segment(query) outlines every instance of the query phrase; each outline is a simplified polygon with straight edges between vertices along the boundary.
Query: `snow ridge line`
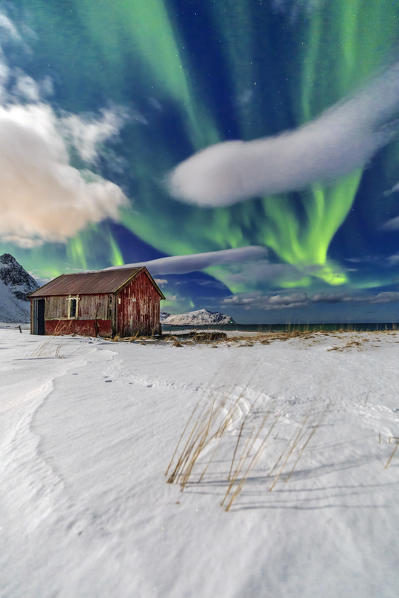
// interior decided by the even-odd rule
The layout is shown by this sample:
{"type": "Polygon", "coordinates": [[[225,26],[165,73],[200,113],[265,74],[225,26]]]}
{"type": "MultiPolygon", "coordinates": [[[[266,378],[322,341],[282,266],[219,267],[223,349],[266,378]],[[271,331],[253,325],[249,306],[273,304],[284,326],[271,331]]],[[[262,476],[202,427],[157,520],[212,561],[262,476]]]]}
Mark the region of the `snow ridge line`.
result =
{"type": "MultiPolygon", "coordinates": [[[[71,369],[76,369],[76,361],[72,361],[64,371],[58,375],[54,376],[51,380],[51,389],[48,393],[41,397],[41,401],[36,407],[33,412],[29,422],[29,431],[32,435],[37,437],[38,441],[36,447],[36,455],[53,473],[63,484],[65,487],[65,482],[61,474],[45,456],[43,451],[40,450],[42,438],[38,432],[34,430],[35,419],[40,411],[45,408],[46,404],[50,399],[53,391],[55,390],[56,382],[60,380],[69,373],[71,369]]],[[[89,364],[91,360],[90,358],[96,353],[101,353],[103,354],[110,353],[110,359],[114,359],[117,355],[117,353],[113,351],[105,351],[94,346],[81,362],[81,355],[76,355],[79,359],[78,369],[84,369],[89,364]]]]}
{"type": "MultiPolygon", "coordinates": [[[[34,428],[34,422],[37,415],[51,397],[55,389],[55,383],[66,375],[78,365],[79,369],[86,367],[94,353],[103,351],[94,346],[83,359],[81,353],[70,361],[63,361],[62,371],[52,376],[30,393],[32,397],[30,404],[24,402],[23,413],[14,430],[11,438],[5,439],[0,477],[2,483],[6,483],[10,489],[9,497],[4,500],[11,507],[14,502],[35,504],[35,520],[29,521],[30,529],[34,529],[40,523],[43,518],[48,517],[55,511],[54,502],[60,503],[71,500],[66,491],[65,481],[60,473],[46,457],[40,448],[42,439],[39,433],[34,428]],[[36,481],[40,479],[40,486],[36,481]]],[[[117,354],[111,351],[113,357],[117,354]]]]}

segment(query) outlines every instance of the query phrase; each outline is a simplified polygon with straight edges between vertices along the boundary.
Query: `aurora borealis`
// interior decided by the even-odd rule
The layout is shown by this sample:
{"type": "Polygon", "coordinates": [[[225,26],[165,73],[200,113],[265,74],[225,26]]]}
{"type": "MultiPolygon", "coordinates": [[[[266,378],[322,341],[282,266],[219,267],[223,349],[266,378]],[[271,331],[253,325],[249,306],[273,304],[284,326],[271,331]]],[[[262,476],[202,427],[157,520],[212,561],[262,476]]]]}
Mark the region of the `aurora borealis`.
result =
{"type": "MultiPolygon", "coordinates": [[[[399,3],[394,0],[99,0],[71,0],[51,3],[44,0],[0,1],[0,32],[1,36],[0,71],[0,98],[8,120],[12,106],[45,106],[59,138],[55,160],[73,168],[69,172],[84,195],[90,185],[105,185],[114,198],[113,207],[103,199],[103,187],[90,187],[96,206],[95,214],[90,203],[82,213],[82,226],[62,227],[52,219],[44,233],[39,227],[31,238],[18,239],[15,234],[15,222],[23,222],[24,214],[37,212],[39,200],[24,192],[30,208],[21,209],[0,228],[0,252],[10,252],[28,269],[44,279],[65,271],[102,268],[160,258],[257,246],[266,249],[253,257],[238,253],[237,261],[211,263],[194,272],[158,274],[169,300],[163,308],[172,311],[204,307],[230,312],[238,321],[393,321],[399,311],[399,193],[399,145],[396,134],[399,100],[381,129],[392,136],[364,165],[326,182],[312,179],[306,187],[257,197],[231,205],[202,207],[178,200],[166,180],[176,166],[200,150],[230,139],[248,141],[294,131],[363,90],[398,59],[399,3]]],[[[2,187],[0,205],[10,214],[21,193],[8,205],[2,187]]],[[[61,213],[50,194],[46,212],[61,213]]],[[[0,116],[0,137],[7,135],[0,116]]],[[[28,189],[35,188],[35,181],[28,180],[28,189]]],[[[82,208],[76,205],[77,220],[82,208]]],[[[68,220],[67,208],[61,219],[68,220]]],[[[33,164],[29,177],[35,177],[33,164]]]]}

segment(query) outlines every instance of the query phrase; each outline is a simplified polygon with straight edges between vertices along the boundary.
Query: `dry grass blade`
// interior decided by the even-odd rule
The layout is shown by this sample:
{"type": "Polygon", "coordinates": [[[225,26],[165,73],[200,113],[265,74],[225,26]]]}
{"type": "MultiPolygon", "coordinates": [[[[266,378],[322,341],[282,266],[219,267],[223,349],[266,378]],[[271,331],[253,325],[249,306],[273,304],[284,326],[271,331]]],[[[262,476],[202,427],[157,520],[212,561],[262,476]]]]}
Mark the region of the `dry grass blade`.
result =
{"type": "Polygon", "coordinates": [[[245,443],[240,457],[238,461],[238,464],[232,475],[230,473],[230,482],[227,488],[226,492],[222,501],[220,504],[223,505],[230,491],[238,477],[248,454],[250,453],[250,444],[252,447],[252,442],[255,442],[256,438],[256,429],[254,428],[253,432],[249,435],[245,443]]]}
{"type": "Polygon", "coordinates": [[[304,451],[312,438],[321,424],[328,410],[329,404],[322,414],[318,422],[312,429],[305,442],[300,449],[294,464],[290,472],[284,482],[288,482],[288,481],[294,472],[302,456],[304,451]]]}
{"type": "MultiPolygon", "coordinates": [[[[253,446],[255,442],[260,429],[263,428],[264,424],[266,420],[270,415],[271,411],[267,411],[257,431],[256,428],[254,434],[249,436],[245,444],[240,458],[238,462],[238,466],[233,474],[233,478],[236,477],[236,473],[240,471],[247,456],[252,450],[253,446]]],[[[244,419],[246,420],[249,415],[253,410],[260,397],[263,396],[261,392],[256,398],[251,406],[249,411],[244,419]]],[[[230,475],[231,478],[231,472],[230,475]]]]}
{"type": "Polygon", "coordinates": [[[193,418],[195,413],[199,407],[199,403],[197,403],[192,412],[184,427],[183,431],[177,443],[173,453],[170,461],[164,475],[167,476],[181,442],[193,418]]]}
{"type": "Polygon", "coordinates": [[[233,494],[232,494],[229,502],[226,506],[224,510],[229,511],[234,501],[241,492],[248,477],[250,472],[256,464],[265,446],[267,441],[270,436],[280,417],[280,413],[275,419],[273,423],[269,429],[263,441],[250,462],[244,475],[233,494]]]}
{"type": "Polygon", "coordinates": [[[268,475],[271,476],[273,473],[275,471],[286,454],[286,446],[290,446],[294,442],[297,435],[297,431],[294,430],[294,432],[288,442],[284,449],[281,453],[276,462],[275,462],[268,475]]]}
{"type": "Polygon", "coordinates": [[[47,340],[39,345],[33,353],[33,356],[36,357],[42,357],[44,352],[47,347],[47,346],[49,343],[49,341],[47,340]]]}
{"type": "MultiPolygon", "coordinates": [[[[209,411],[200,421],[190,436],[190,440],[193,439],[190,445],[186,442],[186,446],[175,470],[168,481],[173,482],[178,476],[183,490],[189,480],[195,464],[203,450],[215,439],[220,440],[231,421],[233,411],[242,397],[242,392],[232,405],[220,423],[218,424],[220,414],[224,406],[224,401],[221,402],[219,406],[215,408],[215,399],[209,411]],[[216,421],[216,430],[212,430],[216,421]]],[[[201,475],[199,481],[202,480],[217,449],[218,443],[214,450],[210,460],[201,475]]]]}
{"type": "Polygon", "coordinates": [[[302,424],[300,428],[296,434],[293,442],[287,453],[285,458],[278,472],[275,477],[273,482],[268,491],[272,491],[277,483],[290,457],[294,451],[299,441],[302,436],[302,432],[310,416],[310,411],[304,419],[302,424]]]}
{"type": "Polygon", "coordinates": [[[205,417],[207,413],[207,405],[199,412],[197,420],[196,420],[186,441],[181,454],[177,462],[173,471],[169,477],[166,483],[173,483],[184,466],[192,451],[195,445],[196,440],[198,437],[198,431],[205,420],[205,417]],[[191,440],[194,438],[194,441],[191,440]]]}
{"type": "MultiPolygon", "coordinates": [[[[217,432],[210,436],[210,431],[213,420],[215,416],[212,413],[211,419],[208,425],[205,429],[200,439],[196,449],[189,463],[189,465],[183,476],[181,483],[182,489],[183,490],[191,475],[194,466],[198,458],[203,451],[210,443],[214,439],[218,438],[217,432]]],[[[200,477],[199,481],[201,481],[206,472],[209,462],[203,471],[200,477]]],[[[218,444],[216,446],[212,454],[214,454],[217,448],[218,444]]]]}
{"type": "Polygon", "coordinates": [[[192,430],[187,440],[181,456],[178,461],[178,465],[177,469],[180,470],[179,476],[181,475],[195,448],[202,434],[208,420],[208,408],[206,408],[201,414],[197,421],[194,425],[192,430]]]}
{"type": "Polygon", "coordinates": [[[230,408],[219,426],[215,432],[205,444],[206,447],[211,441],[216,439],[218,441],[215,447],[207,464],[203,470],[198,481],[198,483],[202,481],[208,469],[214,458],[222,437],[225,431],[230,424],[232,420],[232,415],[234,410],[243,396],[242,392],[230,408]]]}
{"type": "Polygon", "coordinates": [[[243,419],[243,420],[239,430],[239,432],[235,446],[233,453],[232,459],[228,475],[228,481],[232,480],[231,479],[231,475],[234,465],[236,456],[244,427],[246,422],[247,416],[243,419]]]}
{"type": "Polygon", "coordinates": [[[399,442],[397,442],[395,447],[393,451],[387,461],[384,467],[385,469],[389,468],[391,462],[399,446],[399,442]]]}
{"type": "Polygon", "coordinates": [[[210,409],[201,420],[201,424],[197,429],[194,439],[187,452],[187,455],[181,468],[181,472],[179,476],[182,489],[183,490],[190,476],[196,461],[199,455],[206,446],[213,418],[215,417],[215,408],[214,410],[215,400],[214,400],[210,409]]]}
{"type": "Polygon", "coordinates": [[[208,420],[206,425],[204,429],[200,431],[195,440],[195,448],[192,452],[186,468],[182,474],[180,483],[182,491],[183,491],[190,477],[195,464],[198,458],[204,447],[209,434],[211,428],[212,422],[215,416],[215,408],[214,410],[215,401],[213,401],[208,420]]]}
{"type": "Polygon", "coordinates": [[[255,443],[266,422],[266,421],[271,413],[271,411],[267,411],[260,424],[258,428],[259,429],[255,429],[254,433],[248,438],[244,448],[237,467],[231,479],[221,504],[223,506],[232,488],[239,476],[246,461],[251,453],[255,443]]]}
{"type": "Polygon", "coordinates": [[[231,477],[238,449],[239,444],[241,439],[243,430],[249,414],[255,406],[261,395],[258,395],[258,396],[253,403],[250,408],[250,409],[245,416],[241,425],[240,428],[236,444],[234,449],[231,463],[228,476],[228,481],[231,481],[231,477]]]}
{"type": "Polygon", "coordinates": [[[285,479],[286,480],[283,481],[288,482],[294,471],[303,453],[317,429],[316,425],[311,431],[307,439],[299,451],[297,458],[291,470],[288,475],[285,479]]]}

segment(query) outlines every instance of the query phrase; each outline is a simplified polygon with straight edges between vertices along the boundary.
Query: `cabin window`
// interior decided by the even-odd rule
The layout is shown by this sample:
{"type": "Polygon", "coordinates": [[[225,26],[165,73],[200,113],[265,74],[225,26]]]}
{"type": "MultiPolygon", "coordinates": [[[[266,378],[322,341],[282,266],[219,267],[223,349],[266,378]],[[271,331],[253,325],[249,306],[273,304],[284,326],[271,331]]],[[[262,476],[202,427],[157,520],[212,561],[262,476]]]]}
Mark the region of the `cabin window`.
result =
{"type": "Polygon", "coordinates": [[[76,319],[78,315],[78,297],[70,297],[67,299],[68,305],[68,318],[71,319],[76,319]]]}

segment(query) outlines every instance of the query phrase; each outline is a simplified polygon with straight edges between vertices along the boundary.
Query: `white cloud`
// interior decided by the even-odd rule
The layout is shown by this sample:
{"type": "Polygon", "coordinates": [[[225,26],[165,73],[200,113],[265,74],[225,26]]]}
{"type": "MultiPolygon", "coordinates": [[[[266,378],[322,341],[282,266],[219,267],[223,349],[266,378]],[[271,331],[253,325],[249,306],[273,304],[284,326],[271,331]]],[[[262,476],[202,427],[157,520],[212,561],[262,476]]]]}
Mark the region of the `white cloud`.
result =
{"type": "Polygon", "coordinates": [[[172,193],[181,200],[202,206],[220,206],[229,205],[258,196],[274,194],[302,189],[316,181],[330,181],[365,165],[378,149],[389,143],[396,133],[397,125],[389,123],[399,106],[399,62],[373,80],[356,94],[323,113],[320,117],[296,130],[285,132],[277,136],[247,142],[239,141],[230,141],[214,145],[194,155],[178,165],[170,175],[168,182],[172,193]]]}
{"type": "Polygon", "coordinates": [[[98,146],[105,141],[117,136],[124,121],[127,117],[127,111],[119,107],[112,109],[102,109],[100,118],[86,117],[86,119],[80,115],[72,114],[63,117],[60,121],[60,125],[65,137],[76,148],[82,159],[88,162],[94,162],[98,155],[98,146]]]}
{"type": "MultiPolygon", "coordinates": [[[[7,65],[2,61],[0,59],[0,87],[1,87],[7,82],[9,75],[9,69],[7,65]]],[[[1,59],[1,54],[0,57],[1,59]]]]}
{"type": "Polygon", "coordinates": [[[385,222],[380,228],[383,230],[398,230],[399,228],[399,216],[397,216],[385,222]]]}
{"type": "Polygon", "coordinates": [[[40,99],[40,94],[39,87],[32,77],[22,74],[16,78],[16,82],[13,89],[13,95],[25,100],[32,102],[38,102],[40,99]]]}
{"type": "Polygon", "coordinates": [[[126,202],[126,198],[118,186],[88,171],[82,172],[71,166],[65,142],[59,131],[57,118],[50,105],[38,104],[0,106],[0,206],[2,216],[0,222],[0,236],[23,246],[33,245],[45,241],[64,241],[76,233],[90,223],[98,222],[106,218],[118,219],[118,208],[126,202]]]}
{"type": "Polygon", "coordinates": [[[194,254],[178,256],[171,256],[148,261],[132,263],[121,266],[109,268],[107,269],[117,269],[131,267],[146,266],[153,275],[178,274],[183,274],[205,269],[204,268],[216,265],[229,264],[264,258],[269,252],[266,248],[258,246],[247,247],[194,254]]]}
{"type": "Polygon", "coordinates": [[[399,292],[381,292],[376,295],[371,299],[370,303],[375,304],[383,304],[387,303],[398,302],[399,300],[399,292]]]}
{"type": "Polygon", "coordinates": [[[283,295],[282,294],[270,295],[251,294],[235,295],[224,299],[223,304],[227,305],[240,306],[246,309],[257,309],[267,311],[302,307],[309,304],[309,298],[306,293],[297,292],[283,295]]]}
{"type": "Polygon", "coordinates": [[[1,35],[6,34],[10,38],[14,40],[18,40],[19,41],[21,39],[20,35],[12,21],[4,14],[0,12],[0,27],[1,35]]]}
{"type": "Polygon", "coordinates": [[[5,101],[6,95],[5,86],[8,80],[9,74],[9,69],[7,65],[2,61],[1,54],[1,47],[0,50],[0,104],[1,104],[5,101]]]}
{"type": "MultiPolygon", "coordinates": [[[[103,110],[99,118],[70,114],[58,115],[52,107],[42,101],[41,95],[52,95],[52,82],[46,77],[40,84],[18,68],[10,68],[0,44],[0,236],[3,240],[26,248],[33,247],[47,241],[64,242],[89,224],[109,218],[117,220],[119,208],[128,201],[120,187],[88,170],[79,170],[71,165],[68,149],[73,145],[84,160],[95,162],[102,143],[118,134],[126,113],[120,108],[103,110]]],[[[25,50],[29,50],[13,23],[4,14],[0,14],[0,42],[6,38],[19,45],[25,50]]]]}
{"type": "Polygon", "coordinates": [[[391,189],[387,190],[384,192],[384,196],[388,196],[399,191],[399,183],[396,183],[391,189]]]}
{"type": "Polygon", "coordinates": [[[254,261],[249,260],[242,264],[240,268],[236,268],[232,271],[226,272],[224,277],[224,281],[227,285],[232,286],[236,285],[253,286],[260,282],[262,286],[265,282],[269,281],[276,285],[280,285],[283,281],[299,279],[306,274],[305,268],[299,269],[292,265],[285,263],[273,263],[265,258],[254,261]]]}

